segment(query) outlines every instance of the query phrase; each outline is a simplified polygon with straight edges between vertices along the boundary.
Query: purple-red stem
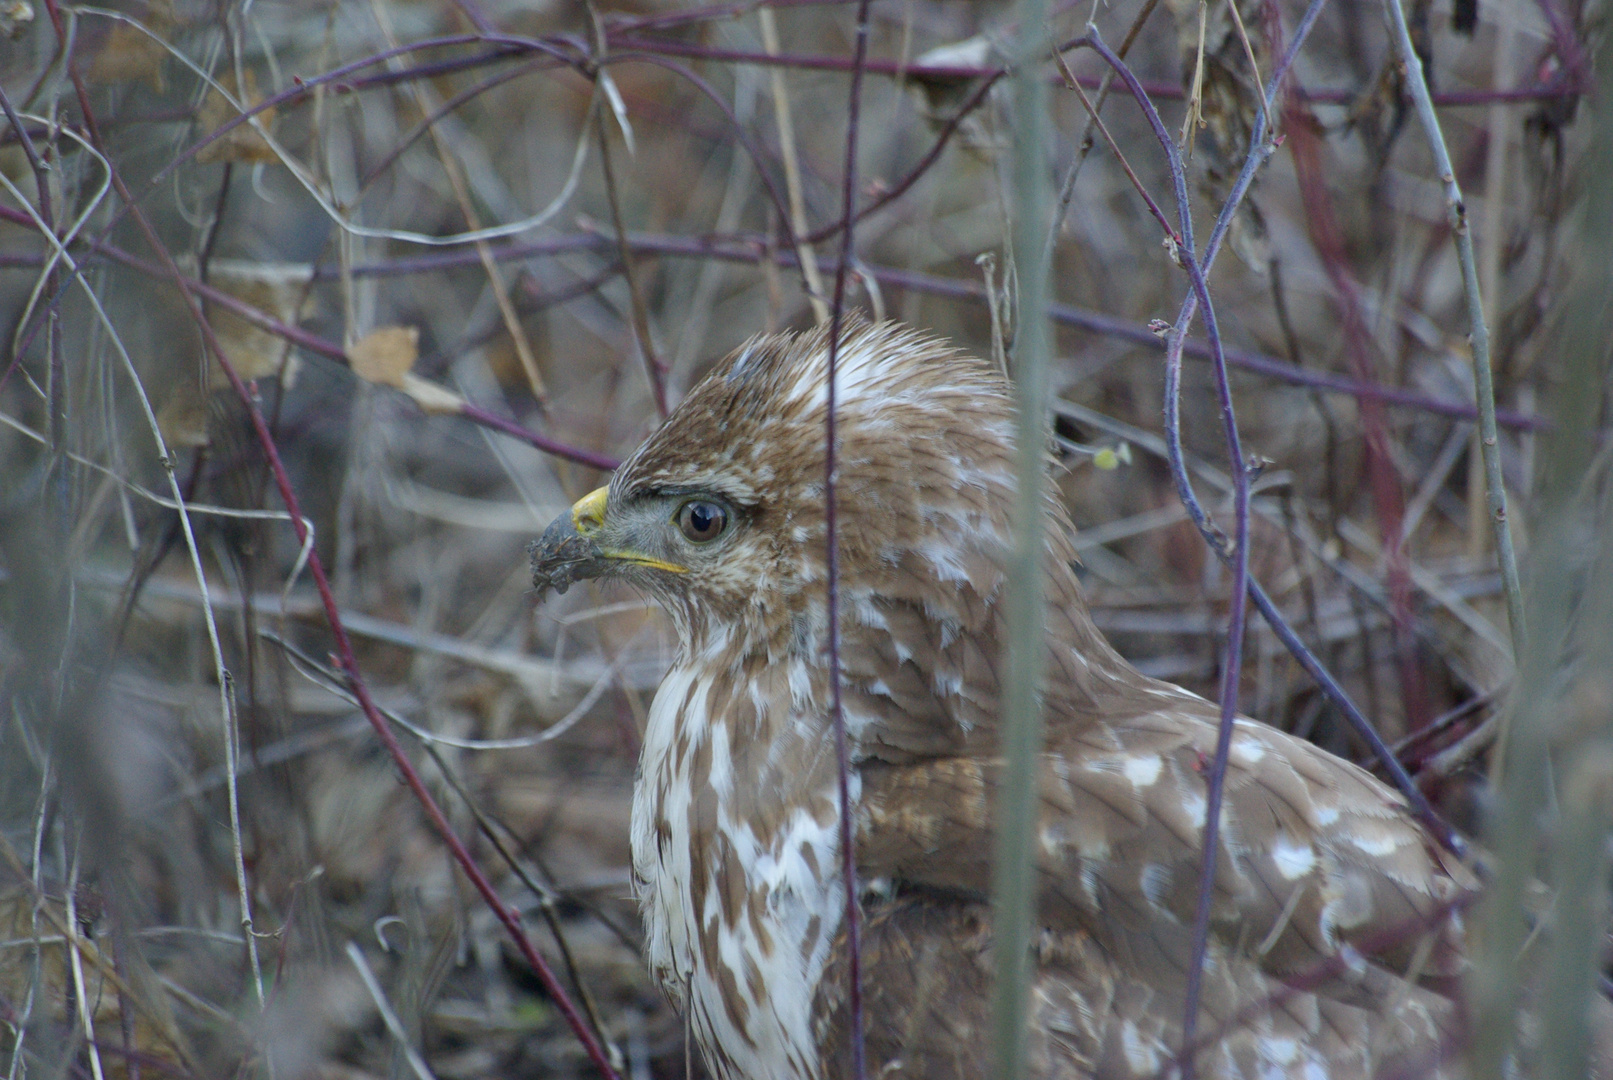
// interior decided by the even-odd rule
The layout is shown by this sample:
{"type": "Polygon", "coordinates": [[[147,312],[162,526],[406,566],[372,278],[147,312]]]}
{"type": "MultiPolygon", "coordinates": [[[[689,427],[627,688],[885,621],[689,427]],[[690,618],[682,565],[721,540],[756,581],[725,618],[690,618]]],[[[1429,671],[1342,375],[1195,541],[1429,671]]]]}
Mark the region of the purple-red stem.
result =
{"type": "MultiPolygon", "coordinates": [[[[625,36],[611,38],[612,46],[644,53],[659,53],[715,62],[841,72],[853,70],[844,57],[824,54],[769,53],[717,48],[677,40],[625,36]]],[[[1505,101],[1524,101],[1576,96],[1580,93],[1571,81],[1553,80],[1546,83],[1500,90],[1446,91],[1433,94],[1435,105],[1470,106],[1505,101]]],[[[959,82],[1005,75],[1006,68],[987,66],[945,65],[917,65],[897,59],[871,59],[866,64],[867,72],[901,78],[959,82]]],[[[1359,99],[1361,91],[1349,89],[1323,89],[1304,92],[1303,101],[1322,104],[1348,104],[1359,99]]],[[[1185,93],[1180,85],[1150,82],[1141,84],[1150,96],[1168,100],[1181,99],[1185,93]]],[[[1101,81],[1098,77],[1077,76],[1084,89],[1096,89],[1101,81]]],[[[1062,76],[1054,75],[1048,78],[1062,85],[1062,76]]]]}
{"type": "MultiPolygon", "coordinates": [[[[337,657],[354,696],[416,798],[473,886],[503,925],[597,1068],[607,1080],[618,1080],[602,1048],[553,973],[522,928],[518,914],[505,904],[456,833],[370,696],[317,550],[308,543],[307,527],[273,437],[254,396],[230,362],[183,274],[143,213],[137,208],[121,175],[105,157],[113,183],[150,248],[159,256],[168,277],[179,289],[209,351],[245,407],[299,541],[308,549],[307,567],[319,593],[335,641],[337,657]]],[[[70,66],[69,71],[84,119],[94,144],[105,153],[83,78],[70,66]]],[[[61,19],[56,0],[45,1],[60,36],[61,19]]]]}
{"type": "MultiPolygon", "coordinates": [[[[1277,636],[1367,744],[1409,802],[1415,814],[1445,847],[1462,857],[1468,846],[1436,812],[1381,736],[1283,616],[1257,579],[1249,578],[1250,595],[1277,636]]],[[[1212,551],[1225,563],[1231,558],[1222,535],[1194,494],[1185,466],[1181,440],[1179,402],[1183,336],[1198,303],[1197,292],[1188,293],[1166,351],[1165,431],[1169,464],[1182,502],[1212,551]]],[[[1295,37],[1275,70],[1263,107],[1258,113],[1250,149],[1240,173],[1220,211],[1201,259],[1200,273],[1204,275],[1213,264],[1233,218],[1257,171],[1277,147],[1266,142],[1266,125],[1289,68],[1319,16],[1326,0],[1312,0],[1296,29],[1295,37]]],[[[1222,353],[1232,360],[1234,354],[1224,349],[1222,353]]],[[[1151,102],[1143,103],[1145,111],[1152,108],[1151,102]]]]}
{"type": "MultiPolygon", "coordinates": [[[[182,277],[180,288],[199,298],[226,310],[279,337],[311,353],[347,363],[346,351],[339,345],[308,331],[275,318],[227,292],[193,279],[182,277]]],[[[570,445],[537,432],[467,402],[458,411],[457,415],[520,440],[544,452],[594,468],[612,472],[619,462],[616,458],[570,445]]],[[[100,245],[96,248],[118,262],[153,276],[162,276],[167,272],[161,267],[109,245],[100,245]]],[[[31,219],[7,208],[0,208],[0,219],[31,225],[31,219]]]]}
{"type": "MultiPolygon", "coordinates": [[[[1197,257],[1185,171],[1178,152],[1146,92],[1125,63],[1108,48],[1094,26],[1089,34],[1089,44],[1122,77],[1143,109],[1167,159],[1177,203],[1180,238],[1178,256],[1200,307],[1210,348],[1228,452],[1235,524],[1225,665],[1223,669],[1219,722],[1215,753],[1206,778],[1206,808],[1197,901],[1192,934],[1192,951],[1185,985],[1181,1043],[1184,1049],[1195,1041],[1219,844],[1219,829],[1225,777],[1236,716],[1248,595],[1249,475],[1241,445],[1217,319],[1197,257]]],[[[1195,1068],[1192,1054],[1179,1051],[1175,1060],[1183,1080],[1193,1080],[1195,1068]]],[[[1185,336],[1186,326],[1178,324],[1171,332],[1174,337],[1185,336]]],[[[1166,399],[1169,414],[1178,395],[1168,391],[1166,399]]]]}
{"type": "MultiPolygon", "coordinates": [[[[1461,857],[1468,847],[1447,823],[1439,817],[1388,745],[1313,652],[1301,640],[1257,580],[1249,578],[1250,594],[1275,633],[1368,745],[1427,828],[1446,847],[1461,857]]],[[[1265,126],[1288,69],[1319,16],[1326,0],[1312,0],[1296,29],[1295,38],[1275,70],[1264,107],[1259,113],[1245,164],[1222,207],[1201,259],[1201,274],[1212,266],[1238,207],[1249,188],[1256,171],[1275,149],[1275,144],[1265,144],[1265,126]]],[[[1184,302],[1166,357],[1166,416],[1167,456],[1185,508],[1211,548],[1224,561],[1230,560],[1223,538],[1194,494],[1185,467],[1180,436],[1179,393],[1183,333],[1195,309],[1198,295],[1191,292],[1184,302]]],[[[1234,355],[1223,349],[1229,360],[1234,355]]]]}
{"type": "MultiPolygon", "coordinates": [[[[1148,118],[1168,162],[1177,197],[1183,245],[1179,255],[1193,287],[1172,334],[1167,366],[1166,425],[1171,443],[1173,472],[1187,505],[1198,507],[1180,460],[1180,345],[1192,316],[1193,299],[1203,310],[1227,441],[1234,497],[1235,539],[1231,553],[1224,552],[1212,525],[1199,507],[1195,517],[1219,556],[1232,562],[1233,573],[1226,664],[1223,676],[1220,722],[1214,760],[1207,777],[1206,814],[1201,870],[1185,996],[1182,1038],[1175,1062],[1183,1080],[1193,1080],[1196,1030],[1213,897],[1220,811],[1236,709],[1247,593],[1251,584],[1248,573],[1249,483],[1231,397],[1226,361],[1204,275],[1197,263],[1185,174],[1177,148],[1166,132],[1151,101],[1128,67],[1105,46],[1094,28],[1090,44],[1122,76],[1148,118]]],[[[1258,165],[1270,154],[1263,144],[1270,105],[1287,69],[1324,2],[1315,0],[1306,14],[1303,25],[1274,76],[1269,104],[1259,112],[1246,165],[1212,232],[1212,244],[1218,244],[1258,165]]],[[[1207,249],[1206,262],[1214,258],[1214,246],[1207,249]]]]}
{"type": "MultiPolygon", "coordinates": [[[[337,658],[354,696],[428,818],[450,848],[451,854],[483,899],[503,925],[601,1074],[608,1080],[618,1080],[601,1047],[566,992],[524,931],[517,913],[503,901],[456,833],[370,696],[317,550],[309,545],[307,567],[315,583],[335,641],[337,658]]],[[[197,321],[214,356],[249,413],[255,435],[263,449],[300,544],[307,545],[307,530],[299,505],[264,418],[247,386],[226,358],[210,327],[196,310],[197,321]]]]}
{"type": "MultiPolygon", "coordinates": [[[[1463,420],[1476,418],[1475,406],[1304,368],[1271,356],[1222,345],[1223,354],[1231,365],[1296,386],[1366,398],[1463,420]]],[[[767,242],[759,235],[688,237],[640,234],[630,237],[633,250],[678,257],[709,258],[755,264],[768,258],[767,242]]],[[[198,295],[317,355],[343,360],[346,356],[339,345],[273,317],[227,293],[193,282],[198,295]]],[[[1139,323],[1062,304],[1049,304],[1049,316],[1060,324],[1159,350],[1168,348],[1153,330],[1139,323]]],[[[895,268],[863,265],[883,285],[985,303],[988,297],[979,283],[895,268]]],[[[349,269],[354,277],[402,275],[438,271],[479,264],[475,252],[416,256],[380,263],[357,264],[349,269]]],[[[574,234],[495,250],[498,261],[514,261],[581,250],[607,250],[614,239],[598,234],[574,234]]],[[[1543,417],[1502,409],[1497,412],[1499,423],[1520,431],[1540,431],[1550,425],[1543,417]]],[[[109,244],[98,244],[91,249],[147,274],[158,272],[156,266],[109,244]]],[[[518,436],[549,452],[589,465],[594,462],[576,455],[589,453],[527,433],[518,436]]],[[[1181,346],[1186,355],[1209,360],[1212,351],[1204,341],[1186,340],[1181,346]]],[[[0,219],[33,228],[33,221],[21,212],[0,206],[0,219]]],[[[0,257],[0,265],[41,265],[42,256],[0,257]]],[[[337,272],[331,268],[315,268],[315,280],[333,279],[337,272]]],[[[780,252],[778,258],[784,265],[798,265],[791,252],[780,252]]]]}
{"type": "Polygon", "coordinates": [[[840,817],[841,867],[844,882],[848,956],[848,1036],[853,1080],[864,1080],[866,1075],[861,970],[861,933],[850,787],[850,756],[842,703],[839,625],[837,507],[836,491],[837,369],[848,272],[855,258],[856,184],[861,91],[867,57],[869,0],[861,0],[858,5],[842,187],[842,247],[835,275],[828,343],[825,469],[825,510],[827,565],[826,599],[828,631],[830,700],[837,761],[837,781],[840,817]]]}

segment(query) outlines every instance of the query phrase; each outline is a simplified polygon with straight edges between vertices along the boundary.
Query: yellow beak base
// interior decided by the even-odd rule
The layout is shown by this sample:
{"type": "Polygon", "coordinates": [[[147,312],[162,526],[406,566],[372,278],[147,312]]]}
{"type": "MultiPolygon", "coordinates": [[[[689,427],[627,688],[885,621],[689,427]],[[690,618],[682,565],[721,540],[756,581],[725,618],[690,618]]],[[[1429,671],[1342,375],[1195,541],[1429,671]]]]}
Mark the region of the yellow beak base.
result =
{"type": "Polygon", "coordinates": [[[604,525],[608,488],[600,487],[576,502],[571,509],[572,524],[578,534],[584,536],[589,536],[598,532],[604,525]]]}

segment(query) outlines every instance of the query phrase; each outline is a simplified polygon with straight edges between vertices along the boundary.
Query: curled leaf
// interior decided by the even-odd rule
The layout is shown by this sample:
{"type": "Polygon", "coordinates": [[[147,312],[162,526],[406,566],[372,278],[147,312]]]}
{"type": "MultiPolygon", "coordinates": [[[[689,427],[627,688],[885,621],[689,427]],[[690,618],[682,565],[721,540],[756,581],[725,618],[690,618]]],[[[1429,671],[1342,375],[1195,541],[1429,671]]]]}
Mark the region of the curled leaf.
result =
{"type": "Polygon", "coordinates": [[[372,331],[348,349],[348,359],[354,372],[369,382],[393,386],[402,389],[418,356],[418,328],[403,326],[387,326],[372,331]]]}

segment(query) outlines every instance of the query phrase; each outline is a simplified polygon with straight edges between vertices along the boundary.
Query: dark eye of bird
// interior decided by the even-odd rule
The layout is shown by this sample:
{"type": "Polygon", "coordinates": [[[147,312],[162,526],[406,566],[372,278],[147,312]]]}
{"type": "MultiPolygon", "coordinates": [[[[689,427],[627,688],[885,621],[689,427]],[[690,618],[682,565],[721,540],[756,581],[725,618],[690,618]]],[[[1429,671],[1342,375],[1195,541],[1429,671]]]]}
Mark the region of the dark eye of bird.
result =
{"type": "Polygon", "coordinates": [[[689,500],[679,508],[676,520],[681,531],[688,540],[697,544],[708,543],[721,535],[727,526],[727,512],[720,504],[705,500],[689,500]]]}

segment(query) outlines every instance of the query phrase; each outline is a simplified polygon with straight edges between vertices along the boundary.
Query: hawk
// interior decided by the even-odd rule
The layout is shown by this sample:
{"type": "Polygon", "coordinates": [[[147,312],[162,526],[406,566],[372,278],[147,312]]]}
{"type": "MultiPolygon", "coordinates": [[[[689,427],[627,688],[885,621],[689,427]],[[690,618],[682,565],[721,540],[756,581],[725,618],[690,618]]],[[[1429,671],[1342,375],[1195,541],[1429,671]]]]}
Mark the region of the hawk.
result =
{"type": "MultiPolygon", "coordinates": [[[[539,592],[586,578],[623,579],[658,599],[675,624],[680,647],[649,712],[632,811],[633,869],[653,975],[688,1020],[713,1074],[726,1080],[817,1080],[848,1075],[845,902],[826,640],[825,423],[828,331],[756,337],[716,366],[602,488],[582,499],[532,546],[539,592]]],[[[986,1077],[990,1071],[990,885],[1003,655],[1003,595],[1010,556],[1016,419],[1007,379],[994,366],[906,328],[855,321],[843,328],[837,370],[840,660],[861,908],[868,1077],[986,1077]]],[[[1195,1061],[1199,1077],[1316,1080],[1455,1072],[1458,1010],[1449,996],[1462,964],[1461,900],[1475,880],[1413,820],[1404,798],[1356,766],[1274,728],[1239,718],[1230,747],[1195,1061]]],[[[1032,1004],[1032,1073],[1046,1078],[1167,1076],[1179,1048],[1218,706],[1138,672],[1096,630],[1078,584],[1070,518],[1051,495],[1046,506],[1047,667],[1037,855],[1041,883],[1032,1004]]]]}

